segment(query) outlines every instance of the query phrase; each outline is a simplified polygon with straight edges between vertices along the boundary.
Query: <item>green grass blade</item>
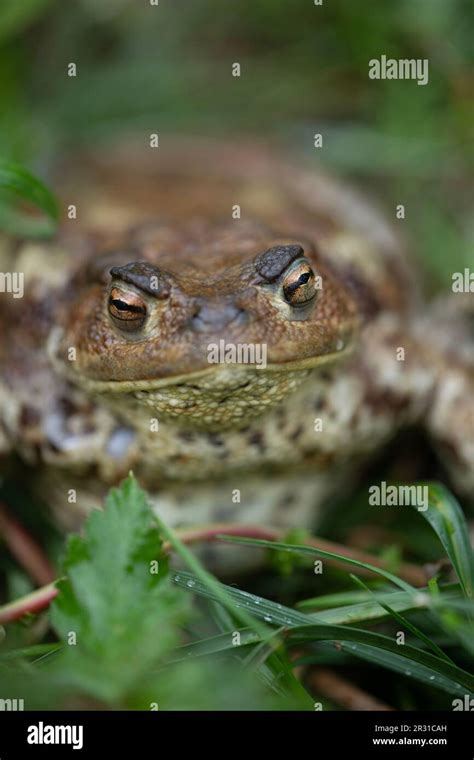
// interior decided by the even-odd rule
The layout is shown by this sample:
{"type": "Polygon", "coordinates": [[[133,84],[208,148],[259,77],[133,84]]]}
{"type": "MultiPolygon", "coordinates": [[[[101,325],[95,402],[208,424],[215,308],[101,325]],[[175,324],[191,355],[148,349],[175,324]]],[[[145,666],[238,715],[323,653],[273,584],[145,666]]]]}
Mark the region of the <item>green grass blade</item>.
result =
{"type": "MultiPolygon", "coordinates": [[[[313,622],[332,624],[349,624],[381,620],[388,617],[388,613],[381,609],[380,604],[374,601],[334,608],[315,613],[303,613],[285,606],[230,586],[224,586],[229,599],[238,607],[246,609],[250,614],[272,625],[287,627],[298,625],[303,625],[313,622]]],[[[395,591],[384,594],[382,599],[390,599],[390,604],[393,609],[405,612],[424,609],[437,606],[440,602],[429,595],[425,589],[417,589],[414,593],[395,591]]],[[[203,597],[217,601],[217,597],[191,573],[184,571],[178,571],[173,579],[175,583],[184,589],[194,592],[203,597]]],[[[455,584],[448,586],[451,592],[441,595],[444,604],[459,601],[460,597],[454,595],[455,584]]]]}
{"type": "MultiPolygon", "coordinates": [[[[468,690],[474,692],[474,678],[463,670],[439,657],[408,645],[399,646],[391,639],[383,635],[343,625],[322,622],[323,617],[329,618],[344,613],[347,619],[351,613],[343,607],[339,610],[330,610],[310,616],[232,587],[224,587],[233,604],[245,608],[248,613],[259,617],[272,625],[283,626],[290,629],[287,636],[299,642],[312,643],[316,641],[335,641],[347,652],[370,662],[376,662],[388,668],[454,694],[463,694],[468,690]]],[[[180,571],[175,583],[189,590],[188,581],[193,581],[192,591],[207,598],[215,599],[214,591],[187,572],[180,571]]],[[[209,647],[208,653],[228,649],[233,646],[230,634],[223,634],[200,646],[204,648],[209,647]]],[[[251,640],[245,639],[245,643],[252,644],[258,643],[254,635],[251,640]]],[[[429,597],[425,592],[424,597],[429,603],[429,597]]],[[[401,596],[400,592],[395,592],[393,596],[401,596]]],[[[373,606],[381,607],[374,601],[373,606]]]]}
{"type": "Polygon", "coordinates": [[[0,654],[0,664],[20,659],[33,657],[38,658],[46,654],[50,654],[59,651],[62,647],[55,642],[53,643],[49,643],[37,644],[8,651],[4,653],[0,654]]]}
{"type": "Polygon", "coordinates": [[[0,160],[0,229],[10,234],[26,237],[49,237],[55,233],[59,217],[58,205],[54,196],[42,182],[20,165],[0,160]],[[35,211],[40,213],[32,214],[21,208],[26,203],[34,207],[35,211]]]}
{"type": "Polygon", "coordinates": [[[355,644],[337,641],[339,662],[336,658],[331,659],[327,652],[327,647],[330,646],[329,642],[321,642],[314,653],[297,659],[294,665],[329,664],[335,665],[342,664],[349,666],[352,655],[372,666],[384,668],[408,678],[438,689],[452,695],[464,698],[465,693],[472,694],[465,686],[460,686],[458,682],[449,679],[422,664],[408,660],[398,653],[394,652],[388,652],[382,649],[360,643],[355,644]]]}
{"type": "Polygon", "coordinates": [[[353,605],[366,602],[371,600],[370,593],[363,591],[343,591],[330,594],[323,594],[319,596],[306,599],[296,602],[297,609],[313,612],[349,605],[353,605]]]}
{"type": "Polygon", "coordinates": [[[276,542],[260,539],[237,537],[223,534],[218,536],[219,540],[223,540],[239,544],[257,546],[269,549],[292,552],[314,556],[324,557],[346,563],[352,566],[369,570],[375,574],[379,575],[405,591],[413,593],[416,593],[416,589],[390,572],[370,564],[336,553],[309,546],[276,542]]]}
{"type": "Polygon", "coordinates": [[[460,506],[454,496],[442,485],[438,483],[429,483],[429,505],[427,510],[420,513],[428,521],[440,540],[458,576],[463,592],[468,599],[474,602],[474,556],[470,541],[466,520],[460,506]]]}
{"type": "Polygon", "coordinates": [[[398,645],[390,638],[381,634],[345,626],[317,625],[295,628],[288,633],[288,637],[299,643],[313,643],[317,641],[334,641],[344,650],[370,662],[376,662],[382,666],[396,671],[453,694],[464,695],[467,691],[474,696],[474,677],[462,669],[428,652],[423,651],[408,644],[398,645]]]}
{"type": "Polygon", "coordinates": [[[263,638],[273,632],[249,614],[246,610],[233,604],[228,592],[228,588],[222,584],[211,574],[207,571],[193,553],[183,544],[172,530],[155,513],[154,517],[161,533],[169,542],[176,552],[191,569],[194,575],[180,571],[176,572],[172,577],[174,583],[191,591],[195,591],[195,586],[199,580],[201,591],[207,590],[209,598],[219,601],[226,609],[239,619],[244,626],[254,629],[263,638]],[[185,577],[185,586],[179,581],[185,577]]]}
{"type": "MultiPolygon", "coordinates": [[[[355,656],[370,663],[374,663],[452,694],[463,695],[467,692],[474,694],[474,679],[470,674],[454,665],[410,645],[398,645],[390,638],[384,635],[346,626],[312,624],[303,626],[296,626],[289,631],[288,638],[297,643],[325,643],[334,642],[341,653],[355,656]]],[[[259,643],[260,639],[256,633],[247,629],[239,629],[240,644],[236,645],[231,634],[222,634],[181,647],[173,652],[171,660],[183,660],[190,657],[217,654],[259,643]]],[[[310,662],[311,655],[304,660],[310,662]]]]}
{"type": "Polygon", "coordinates": [[[246,628],[236,628],[235,631],[223,633],[181,646],[174,650],[166,661],[171,662],[186,660],[191,657],[208,656],[214,654],[218,654],[229,651],[238,651],[239,649],[260,643],[261,639],[258,633],[253,630],[246,628]]]}
{"type": "Polygon", "coordinates": [[[371,591],[363,581],[355,576],[352,576],[353,580],[372,595],[375,601],[379,603],[382,608],[400,624],[400,625],[408,630],[429,648],[440,658],[453,664],[452,661],[434,641],[420,630],[417,626],[414,625],[385,601],[379,598],[378,595],[371,591]]]}
{"type": "MultiPolygon", "coordinates": [[[[279,604],[254,595],[236,588],[219,584],[220,588],[224,591],[227,602],[231,604],[230,611],[234,613],[236,609],[245,610],[246,617],[257,618],[271,625],[282,627],[298,625],[306,625],[311,619],[306,615],[279,604]]],[[[191,573],[179,570],[173,575],[173,582],[180,587],[198,594],[203,597],[217,601],[221,601],[215,592],[215,588],[207,584],[191,573]]],[[[255,629],[255,624],[247,627],[255,629]]],[[[270,630],[265,626],[266,631],[270,630]]]]}
{"type": "MultiPolygon", "coordinates": [[[[334,609],[359,608],[366,604],[369,610],[373,607],[372,589],[366,591],[344,591],[306,599],[296,603],[296,608],[309,613],[324,612],[334,609]]],[[[389,590],[385,589],[377,589],[377,599],[383,599],[398,609],[409,610],[412,604],[414,608],[424,608],[433,603],[432,597],[427,594],[427,589],[419,588],[416,594],[389,590]]],[[[442,588],[444,599],[460,601],[460,596],[455,592],[460,588],[458,583],[445,584],[442,588]]]]}

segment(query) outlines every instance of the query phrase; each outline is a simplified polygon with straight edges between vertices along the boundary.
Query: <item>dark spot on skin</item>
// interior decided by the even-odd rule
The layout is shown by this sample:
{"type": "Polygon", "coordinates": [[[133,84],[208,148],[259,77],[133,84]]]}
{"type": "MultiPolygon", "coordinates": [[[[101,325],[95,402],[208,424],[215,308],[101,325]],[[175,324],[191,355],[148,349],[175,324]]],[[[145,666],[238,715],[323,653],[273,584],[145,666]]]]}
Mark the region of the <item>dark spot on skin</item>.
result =
{"type": "Polygon", "coordinates": [[[293,261],[304,256],[304,249],[299,245],[283,245],[273,247],[258,256],[255,260],[255,268],[259,275],[267,282],[275,282],[293,261]]]}
{"type": "Polygon", "coordinates": [[[214,433],[209,433],[208,435],[208,439],[209,441],[212,445],[220,447],[224,445],[224,442],[221,435],[214,433]]]}
{"type": "Polygon", "coordinates": [[[291,433],[290,438],[291,440],[295,441],[299,438],[302,433],[304,429],[303,426],[300,425],[291,433]]]}
{"type": "Polygon", "coordinates": [[[32,427],[38,425],[41,419],[41,415],[36,408],[26,405],[22,407],[19,420],[21,427],[32,427]]]}
{"type": "Polygon", "coordinates": [[[401,394],[397,394],[388,390],[380,391],[368,388],[364,398],[364,403],[376,413],[389,412],[401,412],[405,410],[410,406],[411,400],[409,396],[401,394]]]}
{"type": "Polygon", "coordinates": [[[68,398],[63,396],[58,399],[58,406],[65,416],[70,416],[78,412],[76,405],[68,398]]]}
{"type": "Polygon", "coordinates": [[[314,403],[314,407],[315,411],[321,411],[324,409],[325,405],[325,401],[323,397],[318,397],[314,403]]]}
{"type": "Polygon", "coordinates": [[[78,404],[71,399],[65,396],[61,396],[58,400],[58,407],[64,415],[69,417],[78,414],[82,415],[92,413],[94,410],[94,404],[86,400],[78,404]]]}
{"type": "Polygon", "coordinates": [[[252,433],[248,440],[250,444],[258,447],[261,452],[263,452],[266,450],[266,446],[264,438],[262,432],[258,431],[252,433]]]}
{"type": "Polygon", "coordinates": [[[178,453],[177,454],[173,454],[169,459],[174,464],[181,464],[185,467],[188,462],[189,458],[187,455],[178,453]]]}
{"type": "Polygon", "coordinates": [[[336,452],[313,452],[309,451],[303,453],[303,462],[312,465],[310,466],[316,468],[319,470],[324,471],[325,470],[336,461],[336,452]]]}
{"type": "Polygon", "coordinates": [[[183,431],[183,430],[178,432],[178,436],[182,441],[186,442],[190,442],[194,441],[195,437],[194,433],[189,431],[183,431]]]}

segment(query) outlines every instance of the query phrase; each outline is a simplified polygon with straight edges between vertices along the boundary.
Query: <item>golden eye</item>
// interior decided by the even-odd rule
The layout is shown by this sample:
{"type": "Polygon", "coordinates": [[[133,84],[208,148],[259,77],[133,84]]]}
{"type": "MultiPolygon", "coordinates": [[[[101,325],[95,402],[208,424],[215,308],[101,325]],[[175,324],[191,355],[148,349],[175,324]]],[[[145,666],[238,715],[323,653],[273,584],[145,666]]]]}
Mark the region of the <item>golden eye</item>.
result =
{"type": "Polygon", "coordinates": [[[307,261],[301,260],[294,263],[292,267],[287,272],[283,281],[283,293],[286,300],[289,304],[296,307],[307,305],[314,297],[316,293],[316,286],[315,275],[312,268],[307,261]]]}
{"type": "Polygon", "coordinates": [[[125,291],[115,287],[110,290],[108,302],[108,311],[113,321],[120,329],[131,332],[137,330],[143,326],[146,316],[147,311],[145,301],[138,295],[130,291],[125,291]]]}

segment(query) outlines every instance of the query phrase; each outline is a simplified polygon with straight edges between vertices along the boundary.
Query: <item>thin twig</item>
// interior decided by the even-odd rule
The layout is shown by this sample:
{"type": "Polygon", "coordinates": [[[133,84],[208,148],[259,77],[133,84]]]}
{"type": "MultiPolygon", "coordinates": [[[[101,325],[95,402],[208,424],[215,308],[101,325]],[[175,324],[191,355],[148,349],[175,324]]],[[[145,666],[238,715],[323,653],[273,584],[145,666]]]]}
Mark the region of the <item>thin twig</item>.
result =
{"type": "Polygon", "coordinates": [[[0,534],[9,550],[19,563],[26,571],[32,580],[39,585],[42,586],[53,581],[56,574],[52,565],[42,549],[39,545],[16,519],[12,517],[4,503],[0,503],[0,534]]]}
{"type": "Polygon", "coordinates": [[[43,587],[0,608],[0,624],[4,624],[17,620],[26,614],[31,613],[36,613],[49,606],[49,605],[58,593],[55,581],[43,587]]]}
{"type": "MultiPolygon", "coordinates": [[[[274,541],[282,541],[285,536],[284,531],[252,525],[217,523],[197,528],[180,530],[176,532],[182,542],[189,545],[197,542],[219,540],[217,536],[223,534],[274,541]]],[[[36,612],[47,606],[58,593],[54,583],[49,583],[40,589],[5,606],[0,608],[0,624],[15,620],[28,612],[36,612]]],[[[322,539],[310,538],[303,543],[311,546],[336,553],[383,568],[387,565],[380,558],[322,539]]],[[[428,578],[423,568],[403,562],[398,569],[398,575],[408,582],[416,586],[422,586],[426,584],[428,578]]],[[[369,571],[361,568],[356,568],[351,571],[364,576],[374,575],[369,571]]],[[[326,560],[336,566],[345,567],[344,563],[334,560],[326,560]]],[[[172,548],[169,542],[165,542],[163,547],[168,554],[172,548]]]]}
{"type": "MultiPolygon", "coordinates": [[[[184,543],[189,544],[205,541],[220,540],[216,537],[223,534],[274,541],[281,541],[285,539],[285,533],[280,530],[252,525],[230,524],[210,524],[205,526],[177,531],[177,534],[184,543]]],[[[314,537],[310,537],[302,542],[306,545],[326,551],[340,554],[349,558],[385,569],[393,569],[383,560],[371,554],[323,539],[314,537]]],[[[424,567],[405,562],[400,564],[396,571],[400,578],[415,586],[425,586],[429,578],[424,567]]],[[[366,577],[374,577],[373,573],[363,568],[353,568],[351,572],[366,577]]],[[[327,559],[328,564],[346,569],[346,564],[340,561],[327,559]]],[[[170,551],[169,543],[164,544],[165,551],[170,551]]]]}

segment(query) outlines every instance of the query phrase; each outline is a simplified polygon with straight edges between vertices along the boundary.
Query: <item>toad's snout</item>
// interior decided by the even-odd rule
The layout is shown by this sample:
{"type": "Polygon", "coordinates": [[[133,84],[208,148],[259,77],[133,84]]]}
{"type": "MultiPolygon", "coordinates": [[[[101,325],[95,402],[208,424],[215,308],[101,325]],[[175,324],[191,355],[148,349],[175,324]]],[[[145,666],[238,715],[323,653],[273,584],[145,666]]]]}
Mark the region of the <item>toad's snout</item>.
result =
{"type": "Polygon", "coordinates": [[[245,324],[248,320],[248,314],[245,309],[231,301],[224,301],[220,300],[216,301],[203,300],[197,302],[194,314],[191,321],[191,325],[193,329],[199,332],[215,332],[225,328],[231,325],[240,325],[245,324]]]}

